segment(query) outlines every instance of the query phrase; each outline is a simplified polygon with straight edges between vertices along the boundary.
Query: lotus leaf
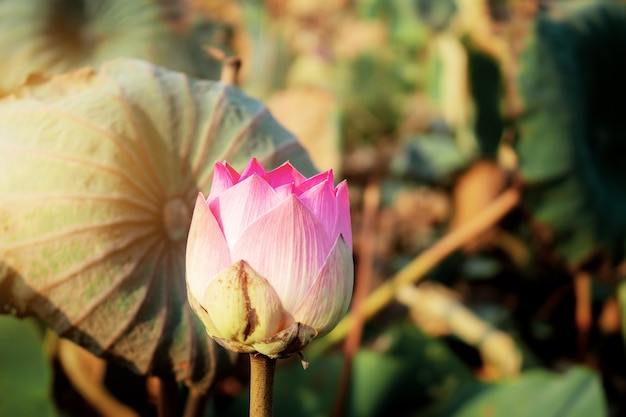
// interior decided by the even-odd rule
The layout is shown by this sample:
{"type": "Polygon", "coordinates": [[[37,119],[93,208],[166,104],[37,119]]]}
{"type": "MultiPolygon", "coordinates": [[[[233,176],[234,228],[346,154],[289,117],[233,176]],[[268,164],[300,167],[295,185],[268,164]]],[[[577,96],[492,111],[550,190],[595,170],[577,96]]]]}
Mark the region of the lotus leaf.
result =
{"type": "Polygon", "coordinates": [[[216,368],[216,348],[205,334],[204,328],[188,306],[184,272],[185,246],[192,210],[198,191],[208,194],[215,160],[226,160],[240,170],[253,155],[269,168],[288,160],[308,176],[315,171],[300,143],[274,120],[264,105],[244,95],[238,88],[211,81],[201,81],[142,61],[121,59],[104,64],[99,70],[85,69],[48,79],[33,80],[13,96],[0,102],[0,306],[3,310],[39,317],[63,336],[72,339],[98,355],[116,358],[139,373],[174,374],[178,380],[196,381],[199,388],[207,387],[216,368]]]}
{"type": "Polygon", "coordinates": [[[164,19],[165,7],[156,1],[148,0],[0,0],[0,95],[11,92],[33,73],[57,74],[89,65],[96,66],[116,57],[129,57],[146,60],[169,68],[199,76],[216,78],[219,74],[219,65],[205,54],[195,33],[177,33],[164,19]]]}

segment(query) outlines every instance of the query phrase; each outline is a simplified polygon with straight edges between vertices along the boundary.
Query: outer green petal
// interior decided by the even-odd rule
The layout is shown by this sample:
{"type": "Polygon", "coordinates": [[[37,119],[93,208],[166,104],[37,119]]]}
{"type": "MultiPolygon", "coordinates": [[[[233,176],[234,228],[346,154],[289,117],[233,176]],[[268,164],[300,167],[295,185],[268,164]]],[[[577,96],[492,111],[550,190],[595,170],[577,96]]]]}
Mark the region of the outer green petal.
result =
{"type": "Polygon", "coordinates": [[[200,319],[205,326],[206,330],[209,335],[216,334],[217,330],[207,311],[194,296],[191,290],[188,285],[188,297],[189,303],[191,307],[195,313],[200,319]]]}
{"type": "Polygon", "coordinates": [[[311,327],[301,323],[293,323],[293,324],[271,338],[262,342],[253,344],[256,351],[272,358],[285,357],[300,351],[314,339],[318,334],[316,330],[311,327]]]}
{"type": "Polygon", "coordinates": [[[218,274],[209,284],[205,292],[202,303],[215,327],[214,334],[208,333],[213,337],[230,340],[247,344],[251,344],[262,341],[271,337],[283,328],[287,319],[280,300],[277,294],[267,280],[256,272],[244,261],[240,260],[218,274]]]}

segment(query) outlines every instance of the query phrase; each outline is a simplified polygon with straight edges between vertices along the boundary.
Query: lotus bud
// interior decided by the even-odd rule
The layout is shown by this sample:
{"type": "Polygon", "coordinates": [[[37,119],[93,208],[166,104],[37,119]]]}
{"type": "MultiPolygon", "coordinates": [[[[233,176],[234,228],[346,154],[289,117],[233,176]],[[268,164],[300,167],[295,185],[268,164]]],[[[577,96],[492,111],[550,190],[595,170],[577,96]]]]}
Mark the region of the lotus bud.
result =
{"type": "Polygon", "coordinates": [[[313,339],[329,332],[346,312],[351,299],[354,277],[352,253],[352,238],[347,184],[344,180],[335,189],[332,171],[327,171],[307,179],[288,162],[268,173],[255,158],[240,174],[227,163],[216,163],[212,187],[207,199],[200,193],[196,202],[187,243],[186,261],[188,293],[191,306],[203,322],[209,335],[228,350],[245,353],[259,352],[271,358],[284,357],[299,352],[313,339]]]}

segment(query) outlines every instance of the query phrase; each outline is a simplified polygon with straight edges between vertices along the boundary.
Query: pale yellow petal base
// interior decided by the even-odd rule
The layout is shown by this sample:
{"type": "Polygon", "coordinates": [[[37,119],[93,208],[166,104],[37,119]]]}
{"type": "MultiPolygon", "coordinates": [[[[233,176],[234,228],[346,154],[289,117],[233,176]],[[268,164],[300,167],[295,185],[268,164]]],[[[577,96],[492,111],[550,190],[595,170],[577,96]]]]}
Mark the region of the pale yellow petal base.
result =
{"type": "Polygon", "coordinates": [[[283,309],[282,302],[269,282],[248,265],[245,261],[241,260],[228,267],[212,280],[207,287],[201,302],[188,292],[190,304],[205,326],[208,334],[219,344],[229,350],[242,353],[261,353],[271,358],[285,357],[300,351],[316,337],[318,333],[314,328],[294,321],[292,316],[283,309]]]}

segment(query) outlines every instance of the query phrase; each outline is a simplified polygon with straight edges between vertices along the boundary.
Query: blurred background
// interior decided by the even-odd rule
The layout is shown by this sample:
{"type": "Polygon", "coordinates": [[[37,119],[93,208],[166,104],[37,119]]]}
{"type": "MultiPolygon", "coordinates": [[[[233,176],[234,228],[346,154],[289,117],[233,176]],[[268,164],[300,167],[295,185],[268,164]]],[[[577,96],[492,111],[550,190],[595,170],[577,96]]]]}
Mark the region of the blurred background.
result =
{"type": "MultiPolygon", "coordinates": [[[[299,138],[318,170],[334,169],[336,178],[348,178],[352,207],[356,284],[350,321],[309,348],[310,367],[305,373],[297,360],[279,361],[275,399],[276,416],[626,416],[626,369],[623,316],[626,312],[626,163],[626,3],[622,1],[441,0],[0,0],[0,95],[7,99],[25,80],[101,64],[118,56],[142,59],[199,78],[218,80],[231,57],[242,60],[235,82],[243,92],[264,102],[278,121],[299,138]]],[[[157,381],[134,374],[115,363],[107,363],[36,324],[0,315],[0,416],[7,416],[8,402],[42,401],[49,416],[157,415],[157,381]]],[[[247,416],[247,371],[245,362],[235,364],[214,386],[196,416],[247,416]]],[[[182,399],[194,394],[182,384],[175,388],[182,399]]]]}

